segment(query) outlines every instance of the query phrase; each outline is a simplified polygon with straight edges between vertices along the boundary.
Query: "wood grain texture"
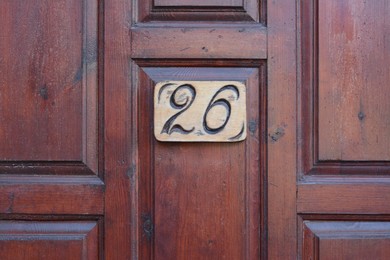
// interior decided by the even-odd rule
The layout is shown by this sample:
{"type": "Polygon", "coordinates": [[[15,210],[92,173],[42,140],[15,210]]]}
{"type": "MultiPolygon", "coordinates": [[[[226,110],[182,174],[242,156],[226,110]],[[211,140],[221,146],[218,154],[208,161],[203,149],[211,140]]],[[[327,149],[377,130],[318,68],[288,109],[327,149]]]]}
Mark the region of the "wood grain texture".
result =
{"type": "Polygon", "coordinates": [[[0,104],[0,160],[16,161],[20,160],[35,161],[85,161],[96,173],[97,169],[97,122],[97,95],[96,44],[97,18],[96,1],[87,0],[83,1],[59,1],[51,2],[34,0],[27,3],[23,1],[2,1],[0,5],[1,15],[0,21],[3,27],[0,33],[0,85],[1,91],[0,104]]]}
{"type": "Polygon", "coordinates": [[[246,87],[242,82],[232,81],[167,81],[157,83],[154,89],[154,135],[158,141],[185,142],[235,142],[245,140],[247,131],[246,109],[246,87]]]}
{"type": "Polygon", "coordinates": [[[373,1],[331,0],[333,1],[318,1],[318,72],[318,124],[319,160],[332,160],[387,161],[390,157],[390,113],[390,89],[388,85],[390,78],[390,41],[388,37],[390,33],[390,21],[387,17],[390,11],[390,5],[387,0],[373,1]]]}
{"type": "MultiPolygon", "coordinates": [[[[340,158],[333,160],[324,160],[319,157],[319,125],[322,120],[319,114],[319,89],[318,85],[319,51],[318,47],[319,33],[318,26],[319,18],[317,10],[318,8],[318,1],[308,0],[304,0],[300,6],[301,16],[300,27],[301,25],[301,57],[302,65],[300,69],[301,73],[301,81],[299,109],[299,139],[302,145],[297,148],[300,155],[298,159],[299,167],[299,175],[304,175],[319,174],[324,175],[328,174],[351,175],[363,175],[367,174],[374,175],[381,175],[389,173],[389,162],[382,160],[349,160],[340,158]]],[[[333,124],[332,129],[328,134],[337,128],[335,116],[331,116],[333,121],[323,122],[320,124],[333,124]]],[[[359,41],[368,43],[366,37],[361,37],[359,41]]],[[[359,94],[359,96],[364,99],[370,95],[359,94]]],[[[323,141],[327,146],[334,141],[323,141]]],[[[342,140],[350,141],[340,138],[335,142],[345,142],[342,140]]],[[[340,118],[346,116],[340,111],[340,118]]],[[[333,110],[332,105],[325,108],[333,110]]],[[[356,99],[356,97],[348,96],[352,99],[356,99]]],[[[352,127],[348,131],[352,134],[352,127]]],[[[357,89],[354,85],[351,88],[357,89]]],[[[345,48],[350,48],[348,44],[345,48]]],[[[367,88],[372,87],[367,84],[367,88]]],[[[335,57],[334,53],[331,57],[335,57]]],[[[371,149],[375,149],[374,145],[371,149]]],[[[330,56],[324,59],[329,59],[330,56]]]]}
{"type": "Polygon", "coordinates": [[[350,259],[365,260],[374,259],[383,260],[388,259],[390,252],[390,222],[367,222],[347,221],[343,222],[337,221],[304,221],[303,226],[304,230],[303,235],[303,260],[316,259],[350,259]]]}
{"type": "Polygon", "coordinates": [[[297,259],[296,216],[296,142],[297,138],[296,129],[297,85],[297,73],[296,22],[297,1],[291,0],[267,1],[268,53],[267,66],[268,70],[267,77],[268,120],[267,125],[268,141],[267,150],[267,204],[268,210],[267,214],[268,234],[268,255],[265,259],[297,259]]]}
{"type": "Polygon", "coordinates": [[[104,195],[103,197],[104,186],[101,180],[95,176],[52,176],[8,175],[2,174],[0,177],[0,213],[27,214],[92,214],[97,215],[103,213],[103,209],[104,195]]]}
{"type": "Polygon", "coordinates": [[[357,177],[347,176],[343,177],[333,176],[314,176],[305,178],[298,186],[297,197],[298,195],[297,210],[301,213],[308,213],[329,214],[333,213],[352,214],[390,214],[390,207],[388,202],[390,198],[390,180],[386,177],[375,177],[365,176],[357,177]]]}
{"type": "MultiPolygon", "coordinates": [[[[262,226],[261,182],[263,170],[259,164],[260,157],[259,142],[264,142],[260,135],[265,118],[259,115],[259,109],[264,113],[263,103],[259,101],[260,93],[259,87],[264,85],[259,68],[239,68],[231,66],[244,65],[237,61],[217,65],[219,61],[209,62],[210,67],[173,67],[153,67],[153,62],[149,61],[139,70],[139,122],[140,126],[139,139],[144,149],[140,150],[141,175],[139,185],[140,194],[139,225],[140,258],[165,258],[180,259],[184,258],[211,259],[227,257],[238,259],[259,257],[261,241],[258,236],[262,226]],[[247,81],[247,97],[252,106],[248,107],[248,120],[252,123],[246,140],[239,143],[224,144],[182,143],[158,143],[153,136],[153,104],[154,82],[169,80],[178,81],[188,79],[196,81],[207,79],[209,77],[218,80],[247,81]]],[[[159,61],[156,65],[162,65],[159,61]]]]}
{"type": "Polygon", "coordinates": [[[222,59],[263,59],[267,57],[266,44],[267,39],[266,28],[261,25],[235,25],[230,27],[217,25],[212,25],[202,26],[196,25],[189,27],[175,26],[151,25],[147,24],[138,24],[131,29],[133,40],[131,47],[131,54],[134,59],[152,58],[201,59],[219,58],[222,59]],[[165,44],[171,44],[174,43],[175,48],[167,48],[165,44]]]}
{"type": "Polygon", "coordinates": [[[104,45],[104,118],[103,122],[104,128],[104,172],[105,193],[104,216],[104,255],[105,259],[137,259],[137,240],[132,238],[131,233],[135,234],[137,227],[132,214],[137,214],[136,194],[138,192],[136,188],[138,167],[138,162],[134,159],[137,153],[137,136],[134,128],[137,110],[132,110],[133,96],[134,95],[130,73],[132,68],[129,53],[131,41],[127,25],[131,22],[132,5],[131,1],[104,1],[104,9],[100,9],[102,19],[104,16],[104,33],[101,37],[104,45]]]}
{"type": "Polygon", "coordinates": [[[300,82],[298,110],[298,164],[297,211],[305,221],[300,224],[298,245],[301,251],[298,256],[307,259],[388,259],[388,215],[390,211],[388,204],[389,184],[389,165],[385,153],[378,157],[377,152],[382,150],[387,141],[378,146],[372,140],[373,135],[380,135],[381,131],[375,131],[376,127],[386,121],[387,103],[382,98],[388,94],[383,88],[388,80],[385,74],[386,66],[386,35],[388,24],[385,17],[387,2],[381,1],[327,1],[305,0],[300,2],[299,10],[301,19],[298,30],[301,62],[299,69],[300,82]],[[368,117],[367,110],[371,115],[370,123],[366,125],[368,117]],[[378,111],[370,111],[374,106],[378,111]]]}
{"type": "Polygon", "coordinates": [[[99,255],[98,246],[98,227],[96,222],[90,221],[0,221],[0,258],[4,260],[39,260],[64,259],[72,260],[76,259],[91,260],[97,260],[99,255]]]}

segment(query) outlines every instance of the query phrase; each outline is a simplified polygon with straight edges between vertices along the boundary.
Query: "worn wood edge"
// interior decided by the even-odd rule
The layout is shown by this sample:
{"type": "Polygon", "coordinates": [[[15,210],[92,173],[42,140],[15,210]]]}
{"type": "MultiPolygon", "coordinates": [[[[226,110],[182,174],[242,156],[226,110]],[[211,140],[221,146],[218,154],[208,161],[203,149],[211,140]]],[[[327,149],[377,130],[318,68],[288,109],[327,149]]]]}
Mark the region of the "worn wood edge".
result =
{"type": "Polygon", "coordinates": [[[360,175],[362,176],[355,175],[351,176],[341,175],[320,175],[322,176],[314,175],[308,175],[310,176],[305,176],[299,180],[298,184],[303,186],[304,185],[312,185],[314,184],[329,185],[344,184],[342,185],[351,184],[365,185],[367,184],[390,185],[390,179],[386,176],[360,175]]]}
{"type": "Polygon", "coordinates": [[[390,174],[390,167],[389,163],[364,162],[358,163],[360,162],[353,163],[343,162],[338,163],[321,163],[317,164],[307,171],[299,172],[300,176],[300,179],[305,179],[309,176],[326,176],[330,175],[349,176],[369,175],[372,176],[384,176],[390,174]]]}
{"type": "Polygon", "coordinates": [[[49,214],[31,214],[15,213],[17,214],[11,213],[0,213],[0,220],[3,221],[8,221],[6,220],[15,221],[94,221],[100,224],[103,222],[104,216],[100,214],[87,214],[89,215],[81,214],[67,214],[63,215],[49,214]]]}
{"type": "Polygon", "coordinates": [[[12,162],[0,162],[0,175],[5,174],[14,174],[26,175],[24,174],[33,175],[71,175],[75,176],[80,175],[94,175],[99,174],[96,172],[83,162],[72,162],[60,161],[56,162],[50,161],[37,162],[17,161],[12,162]]]}
{"type": "Polygon", "coordinates": [[[84,176],[64,175],[60,176],[52,175],[22,175],[4,174],[0,174],[0,185],[14,185],[27,184],[50,185],[50,184],[57,185],[87,185],[100,186],[104,186],[103,181],[99,177],[95,176],[84,176]]]}
{"type": "Polygon", "coordinates": [[[355,221],[351,220],[347,221],[332,221],[330,226],[329,221],[319,220],[314,221],[304,221],[304,226],[306,227],[317,236],[324,238],[328,237],[333,232],[337,234],[344,233],[352,233],[357,236],[361,238],[367,238],[367,235],[370,235],[370,238],[383,238],[383,235],[387,233],[389,236],[390,232],[390,222],[386,221],[381,222],[381,228],[380,232],[377,228],[372,227],[377,227],[378,223],[377,221],[355,221]],[[358,225],[350,225],[350,223],[355,223],[358,222],[358,225]]]}
{"type": "MultiPolygon", "coordinates": [[[[249,23],[245,22],[241,23],[211,23],[213,24],[205,23],[199,23],[191,22],[185,23],[174,21],[172,22],[141,22],[132,24],[129,28],[129,30],[155,29],[166,31],[174,29],[174,30],[181,29],[185,30],[187,32],[195,30],[208,31],[208,32],[212,29],[220,30],[225,29],[250,29],[263,34],[267,35],[268,28],[264,24],[258,23],[249,23]]],[[[212,31],[212,33],[216,31],[212,31]]]]}
{"type": "Polygon", "coordinates": [[[309,213],[307,214],[302,213],[298,215],[299,221],[301,224],[305,221],[329,221],[327,222],[334,221],[381,221],[386,222],[390,221],[390,215],[388,214],[311,214],[309,213]]]}
{"type": "Polygon", "coordinates": [[[2,234],[7,233],[7,231],[12,232],[16,230],[21,231],[19,230],[27,231],[31,234],[42,234],[42,232],[49,231],[50,234],[68,234],[66,233],[75,234],[79,233],[87,235],[90,232],[98,227],[97,221],[89,220],[84,221],[72,220],[66,220],[64,221],[56,220],[48,222],[37,221],[35,220],[30,221],[22,220],[15,221],[9,220],[0,220],[0,229],[2,234]],[[56,230],[48,230],[48,226],[56,227],[56,230]],[[19,227],[20,228],[11,227],[11,223],[19,227]]]}
{"type": "MultiPolygon", "coordinates": [[[[206,68],[210,67],[232,69],[230,68],[245,69],[249,69],[251,70],[260,68],[261,66],[265,66],[266,64],[265,60],[247,59],[234,59],[222,58],[217,60],[209,59],[198,59],[194,58],[190,59],[162,59],[164,58],[156,59],[142,59],[134,58],[131,60],[135,61],[136,65],[150,77],[154,81],[158,82],[161,78],[147,70],[161,68],[187,68],[206,68]]],[[[252,72],[243,73],[242,77],[233,77],[240,81],[240,80],[245,81],[249,76],[252,72]]],[[[231,80],[230,78],[222,77],[218,77],[218,79],[225,80],[231,80]]],[[[165,78],[161,80],[168,80],[168,78],[165,78]]]]}
{"type": "Polygon", "coordinates": [[[246,9],[242,8],[224,8],[218,9],[208,8],[210,9],[202,8],[197,8],[195,13],[181,9],[167,8],[159,8],[149,13],[139,16],[139,21],[144,23],[149,22],[168,22],[187,21],[185,22],[191,21],[195,22],[204,21],[206,22],[213,21],[214,18],[217,11],[220,17],[219,22],[247,22],[255,24],[257,22],[254,17],[246,9]],[[191,16],[188,15],[191,14],[191,16]]]}

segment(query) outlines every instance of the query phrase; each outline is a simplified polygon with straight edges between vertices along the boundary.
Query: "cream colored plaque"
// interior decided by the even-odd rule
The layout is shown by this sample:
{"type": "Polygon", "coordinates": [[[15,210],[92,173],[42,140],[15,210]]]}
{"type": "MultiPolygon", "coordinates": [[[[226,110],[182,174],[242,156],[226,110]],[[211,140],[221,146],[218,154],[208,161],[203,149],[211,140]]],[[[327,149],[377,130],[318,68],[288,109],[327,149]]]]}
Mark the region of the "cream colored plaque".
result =
{"type": "Polygon", "coordinates": [[[157,83],[154,92],[154,133],[157,140],[169,142],[235,142],[244,140],[246,137],[246,88],[243,83],[234,81],[166,81],[157,83]]]}

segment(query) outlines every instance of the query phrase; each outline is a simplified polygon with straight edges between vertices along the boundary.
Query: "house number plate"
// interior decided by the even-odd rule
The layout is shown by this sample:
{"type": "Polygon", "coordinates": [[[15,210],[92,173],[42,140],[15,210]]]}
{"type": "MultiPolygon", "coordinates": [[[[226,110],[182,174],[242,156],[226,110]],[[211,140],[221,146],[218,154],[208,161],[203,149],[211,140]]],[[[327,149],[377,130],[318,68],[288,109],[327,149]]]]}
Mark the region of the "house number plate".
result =
{"type": "Polygon", "coordinates": [[[234,81],[166,81],[157,83],[154,92],[154,133],[157,140],[169,142],[235,142],[244,140],[246,137],[246,88],[243,83],[234,81]]]}

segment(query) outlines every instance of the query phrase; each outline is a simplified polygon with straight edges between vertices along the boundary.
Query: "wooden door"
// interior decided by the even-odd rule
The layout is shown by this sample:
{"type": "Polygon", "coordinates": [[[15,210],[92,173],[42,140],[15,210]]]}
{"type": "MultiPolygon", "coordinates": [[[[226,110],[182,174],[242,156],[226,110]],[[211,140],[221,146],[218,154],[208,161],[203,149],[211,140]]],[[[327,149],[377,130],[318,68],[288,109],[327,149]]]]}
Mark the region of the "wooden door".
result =
{"type": "MultiPolygon", "coordinates": [[[[132,114],[131,137],[135,149],[131,154],[134,172],[134,189],[132,193],[132,224],[139,229],[133,233],[134,253],[141,259],[258,259],[261,255],[265,233],[260,233],[264,225],[264,174],[266,110],[266,52],[265,2],[261,1],[151,1],[133,1],[138,8],[134,11],[131,24],[124,33],[129,52],[123,59],[123,82],[116,79],[116,85],[123,84],[131,87],[131,94],[126,102],[132,114]],[[154,99],[157,84],[165,81],[176,82],[211,89],[211,81],[223,88],[225,82],[240,82],[246,89],[247,138],[242,142],[175,142],[157,141],[154,135],[155,122],[154,99]],[[207,82],[200,86],[199,81],[207,82]]],[[[192,129],[186,111],[176,120],[186,129],[192,129]]],[[[166,95],[161,89],[158,95],[166,95]]],[[[206,138],[203,132],[200,138],[206,138]]],[[[118,11],[124,7],[118,6],[118,11]]],[[[115,66],[110,64],[106,68],[115,66]]]]}
{"type": "MultiPolygon", "coordinates": [[[[0,259],[330,259],[387,259],[389,255],[390,228],[389,185],[390,137],[389,105],[390,21],[387,17],[390,11],[387,0],[368,1],[360,0],[281,0],[277,1],[255,0],[119,0],[115,1],[101,0],[0,0],[0,185],[0,259]],[[200,81],[204,89],[233,81],[244,87],[246,102],[244,128],[246,139],[232,142],[176,142],[158,141],[155,136],[155,91],[166,81],[190,85],[200,81]]],[[[180,115],[182,124],[194,122],[183,111],[180,115]]]]}
{"type": "Polygon", "coordinates": [[[389,2],[385,0],[373,1],[332,0],[328,1],[316,0],[305,0],[300,2],[299,44],[300,50],[298,105],[298,152],[297,156],[298,182],[297,200],[299,244],[300,256],[305,259],[386,259],[390,257],[389,238],[389,198],[390,113],[390,88],[389,84],[390,60],[390,22],[388,18],[390,11],[389,2]]]}

